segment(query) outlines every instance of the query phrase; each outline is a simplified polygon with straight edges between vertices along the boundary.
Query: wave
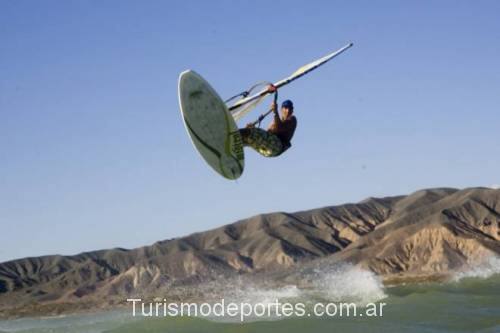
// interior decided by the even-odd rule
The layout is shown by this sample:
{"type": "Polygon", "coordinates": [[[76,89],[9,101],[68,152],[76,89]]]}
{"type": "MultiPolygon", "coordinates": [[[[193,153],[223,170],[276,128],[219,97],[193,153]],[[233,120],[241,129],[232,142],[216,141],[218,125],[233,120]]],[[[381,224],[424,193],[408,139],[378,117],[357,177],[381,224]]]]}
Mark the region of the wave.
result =
{"type": "Polygon", "coordinates": [[[334,302],[353,302],[359,305],[364,305],[378,301],[387,297],[384,291],[384,287],[380,278],[372,272],[349,264],[342,264],[331,267],[326,267],[316,268],[311,276],[309,276],[314,291],[321,293],[321,298],[334,302]]]}
{"type": "Polygon", "coordinates": [[[467,278],[477,278],[486,279],[492,277],[493,275],[500,274],[500,257],[492,255],[486,258],[482,261],[475,264],[462,271],[456,272],[452,279],[455,282],[457,282],[467,278]]]}
{"type": "Polygon", "coordinates": [[[287,284],[280,286],[272,286],[261,284],[241,278],[237,280],[218,282],[224,284],[224,291],[220,295],[227,300],[244,301],[251,303],[266,303],[274,301],[302,301],[317,300],[333,302],[353,302],[359,305],[365,305],[369,303],[376,302],[386,297],[383,284],[380,278],[372,272],[349,264],[340,264],[333,266],[322,266],[306,271],[302,271],[287,280],[287,284]],[[231,291],[227,290],[230,285],[231,291]]]}
{"type": "MultiPolygon", "coordinates": [[[[277,302],[294,304],[301,303],[310,306],[317,302],[328,303],[354,303],[358,306],[362,307],[368,304],[377,302],[387,297],[382,282],[379,277],[372,272],[349,264],[342,264],[333,266],[321,266],[305,271],[298,271],[285,280],[288,282],[284,285],[272,285],[271,278],[260,282],[254,279],[243,277],[227,280],[219,280],[215,285],[205,286],[203,294],[214,303],[224,298],[225,303],[245,303],[254,306],[258,304],[266,306],[277,302]]],[[[279,319],[269,315],[265,320],[279,319]]],[[[220,317],[213,320],[220,321],[220,317]]],[[[258,320],[264,320],[261,316],[258,320]]],[[[246,319],[252,321],[252,317],[246,319]]]]}

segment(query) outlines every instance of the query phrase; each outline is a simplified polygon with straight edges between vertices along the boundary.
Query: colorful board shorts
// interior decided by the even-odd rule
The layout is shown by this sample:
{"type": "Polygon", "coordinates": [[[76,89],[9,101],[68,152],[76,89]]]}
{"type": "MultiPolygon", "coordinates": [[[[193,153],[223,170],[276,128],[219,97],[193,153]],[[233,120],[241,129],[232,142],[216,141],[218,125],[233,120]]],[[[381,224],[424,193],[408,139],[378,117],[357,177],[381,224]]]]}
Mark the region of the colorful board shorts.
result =
{"type": "Polygon", "coordinates": [[[239,130],[241,135],[244,146],[248,146],[252,148],[260,154],[266,157],[274,157],[279,155],[285,150],[282,142],[279,137],[260,128],[244,128],[239,130]]]}

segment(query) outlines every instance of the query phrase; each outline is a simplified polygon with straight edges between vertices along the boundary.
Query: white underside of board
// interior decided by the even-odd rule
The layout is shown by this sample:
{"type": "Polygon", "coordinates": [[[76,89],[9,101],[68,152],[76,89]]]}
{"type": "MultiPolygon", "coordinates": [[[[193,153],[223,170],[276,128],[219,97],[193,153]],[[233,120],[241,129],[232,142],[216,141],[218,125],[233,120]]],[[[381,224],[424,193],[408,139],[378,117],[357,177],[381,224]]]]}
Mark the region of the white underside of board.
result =
{"type": "Polygon", "coordinates": [[[244,168],[244,156],[241,138],[236,124],[223,101],[213,88],[198,74],[190,69],[181,73],[179,77],[179,100],[181,111],[186,129],[195,147],[203,158],[216,172],[229,179],[236,179],[240,177],[244,168]]]}

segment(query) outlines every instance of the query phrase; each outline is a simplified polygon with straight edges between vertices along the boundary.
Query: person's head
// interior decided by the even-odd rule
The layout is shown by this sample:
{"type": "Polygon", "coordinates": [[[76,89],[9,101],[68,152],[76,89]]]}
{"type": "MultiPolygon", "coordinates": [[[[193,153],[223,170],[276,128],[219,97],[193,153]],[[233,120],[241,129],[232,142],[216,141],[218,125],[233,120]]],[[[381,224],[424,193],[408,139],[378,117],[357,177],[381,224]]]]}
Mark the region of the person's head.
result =
{"type": "Polygon", "coordinates": [[[286,118],[292,115],[293,113],[294,108],[293,103],[291,100],[286,100],[282,103],[281,108],[281,113],[283,118],[286,118]]]}

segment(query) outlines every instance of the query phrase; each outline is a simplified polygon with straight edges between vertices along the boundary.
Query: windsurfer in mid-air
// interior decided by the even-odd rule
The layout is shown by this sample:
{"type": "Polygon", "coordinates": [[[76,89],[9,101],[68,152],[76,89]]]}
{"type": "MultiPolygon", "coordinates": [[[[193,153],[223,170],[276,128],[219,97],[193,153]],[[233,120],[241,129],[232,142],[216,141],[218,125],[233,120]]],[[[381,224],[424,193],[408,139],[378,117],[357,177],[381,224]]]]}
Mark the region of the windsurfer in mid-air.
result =
{"type": "MultiPolygon", "coordinates": [[[[276,100],[272,102],[271,108],[274,118],[267,130],[255,127],[255,123],[250,123],[244,128],[239,130],[244,146],[249,146],[262,155],[266,157],[272,157],[279,156],[289,148],[291,147],[291,140],[297,126],[297,120],[294,114],[294,107],[291,100],[285,100],[281,106],[281,115],[278,113],[276,100]]],[[[270,84],[267,90],[271,93],[276,93],[276,87],[270,84]]]]}
{"type": "Polygon", "coordinates": [[[281,109],[278,108],[278,90],[318,68],[350,48],[354,44],[350,43],[335,51],[330,53],[299,68],[290,75],[264,88],[262,82],[226,100],[222,99],[206,80],[192,70],[186,70],[179,75],[179,101],[184,124],[193,144],[207,164],[219,174],[227,179],[236,180],[242,175],[245,164],[244,151],[243,146],[250,147],[265,157],[273,157],[280,156],[291,147],[291,141],[297,126],[293,103],[288,99],[281,104],[281,109]],[[270,110],[263,114],[254,122],[241,129],[236,124],[264,99],[274,93],[274,100],[270,110]],[[259,127],[265,116],[273,114],[273,120],[270,126],[265,130],[259,127]]]}

